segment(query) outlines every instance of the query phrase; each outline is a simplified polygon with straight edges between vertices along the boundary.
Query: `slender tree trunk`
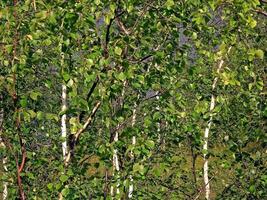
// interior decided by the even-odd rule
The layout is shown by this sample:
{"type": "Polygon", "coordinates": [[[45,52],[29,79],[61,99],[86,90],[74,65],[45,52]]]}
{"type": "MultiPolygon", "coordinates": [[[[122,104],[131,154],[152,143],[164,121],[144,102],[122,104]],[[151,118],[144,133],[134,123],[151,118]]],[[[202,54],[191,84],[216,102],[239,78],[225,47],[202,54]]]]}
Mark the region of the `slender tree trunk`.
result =
{"type": "MultiPolygon", "coordinates": [[[[0,106],[1,104],[0,111],[0,147],[4,149],[6,148],[6,147],[3,140],[2,136],[3,132],[3,127],[4,115],[3,100],[3,96],[4,95],[0,94],[0,106]]],[[[7,200],[8,194],[8,184],[7,182],[3,182],[3,187],[2,198],[3,200],[7,200]]],[[[2,160],[3,167],[4,171],[3,173],[8,172],[7,165],[7,157],[4,157],[2,160]]]]}
{"type": "MultiPolygon", "coordinates": [[[[8,184],[9,183],[5,182],[3,184],[3,193],[2,198],[3,200],[7,200],[8,198],[8,184]]],[[[7,162],[7,157],[4,157],[3,160],[3,167],[6,173],[7,171],[8,173],[7,162]]]]}
{"type": "MultiPolygon", "coordinates": [[[[116,173],[117,176],[119,176],[120,168],[118,156],[118,151],[119,150],[115,149],[113,151],[113,175],[114,177],[116,173]]],[[[116,194],[120,194],[119,185],[120,187],[119,178],[119,177],[116,177],[116,194]]],[[[114,141],[115,143],[118,142],[118,134],[117,130],[115,134],[114,141]]],[[[114,196],[114,186],[111,186],[111,196],[114,196]]]]}
{"type": "MultiPolygon", "coordinates": [[[[208,200],[210,199],[210,194],[209,173],[208,160],[207,156],[208,148],[208,144],[209,134],[213,119],[213,111],[215,107],[216,102],[216,98],[214,94],[214,92],[216,88],[218,80],[218,77],[215,77],[215,78],[212,85],[212,92],[209,111],[210,112],[210,116],[207,127],[205,128],[204,137],[204,142],[203,146],[204,154],[203,153],[204,158],[204,162],[203,171],[204,175],[203,175],[205,187],[205,198],[208,200]]],[[[219,62],[219,65],[217,69],[217,74],[219,74],[221,70],[224,63],[224,61],[222,58],[219,62]]],[[[229,53],[231,49],[231,47],[230,46],[227,53],[229,53]]]]}
{"type": "MultiPolygon", "coordinates": [[[[128,197],[129,199],[133,197],[133,193],[134,189],[133,178],[131,174],[129,177],[130,181],[129,190],[128,197]]],[[[136,115],[137,103],[135,102],[133,111],[132,122],[132,127],[134,127],[136,122],[136,115]]],[[[136,136],[133,136],[132,139],[132,145],[135,146],[136,142],[136,136]]],[[[134,158],[134,154],[132,150],[131,152],[131,155],[132,159],[134,158]]],[[[138,97],[139,99],[139,94],[138,97]]]]}
{"type": "MultiPolygon", "coordinates": [[[[67,140],[67,115],[65,114],[63,114],[61,118],[61,136],[63,141],[62,142],[62,148],[64,162],[66,159],[66,157],[68,153],[67,140]]],[[[67,86],[63,84],[62,85],[62,112],[65,112],[67,109],[67,86]]]]}
{"type": "MultiPolygon", "coordinates": [[[[161,126],[160,122],[157,122],[157,130],[158,138],[158,142],[160,145],[162,140],[161,131],[161,126]]],[[[160,111],[160,107],[158,105],[156,108],[157,111],[160,111]]]]}
{"type": "MultiPolygon", "coordinates": [[[[118,151],[119,150],[115,149],[113,151],[113,157],[112,161],[113,169],[113,177],[114,177],[116,173],[116,194],[120,194],[119,185],[120,187],[120,176],[119,178],[120,167],[118,155],[118,151]]],[[[128,84],[127,83],[126,79],[123,83],[123,87],[121,95],[121,98],[118,103],[119,103],[119,107],[122,108],[124,100],[126,84],[128,84]]],[[[119,138],[119,135],[117,130],[115,133],[115,135],[113,141],[114,143],[118,142],[119,138]]],[[[112,185],[110,189],[111,196],[114,196],[114,188],[112,185]]],[[[118,130],[119,129],[119,124],[118,124],[116,129],[118,130]]]]}
{"type": "MultiPolygon", "coordinates": [[[[65,114],[63,114],[61,118],[61,132],[62,144],[61,142],[62,149],[63,161],[65,166],[66,166],[66,162],[68,153],[67,138],[67,115],[65,114]]],[[[64,112],[67,110],[67,86],[64,84],[62,84],[62,93],[61,97],[62,101],[62,106],[61,111],[64,112]]],[[[61,200],[63,199],[63,195],[61,191],[59,195],[59,200],[61,200]]]]}
{"type": "MultiPolygon", "coordinates": [[[[62,87],[61,102],[62,100],[61,112],[63,112],[64,113],[61,117],[61,134],[62,144],[61,142],[62,149],[62,153],[64,165],[66,166],[66,161],[68,153],[67,138],[67,116],[65,112],[67,109],[67,87],[65,83],[62,83],[62,87]]],[[[59,47],[60,52],[60,64],[61,70],[63,73],[64,69],[64,62],[65,56],[63,52],[62,53],[63,35],[61,35],[59,47]]],[[[64,199],[63,198],[63,196],[62,192],[60,192],[59,197],[60,200],[64,199]]],[[[62,21],[61,25],[61,29],[63,27],[64,23],[64,21],[62,21]]]]}

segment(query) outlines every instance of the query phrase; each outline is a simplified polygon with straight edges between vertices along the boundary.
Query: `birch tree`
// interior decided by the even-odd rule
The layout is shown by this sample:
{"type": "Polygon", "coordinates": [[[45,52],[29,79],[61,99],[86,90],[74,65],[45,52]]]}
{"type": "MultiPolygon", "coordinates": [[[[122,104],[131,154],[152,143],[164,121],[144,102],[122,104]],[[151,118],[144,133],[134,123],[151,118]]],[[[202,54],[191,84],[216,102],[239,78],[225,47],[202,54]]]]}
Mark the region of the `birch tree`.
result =
{"type": "MultiPolygon", "coordinates": [[[[0,105],[1,103],[0,112],[0,146],[2,149],[6,149],[6,146],[3,140],[3,130],[4,114],[4,109],[3,105],[4,107],[3,100],[3,95],[4,94],[0,93],[0,105]]],[[[5,200],[8,198],[8,184],[5,180],[3,183],[2,199],[5,200]]],[[[3,173],[7,173],[8,172],[7,163],[7,156],[4,156],[2,159],[2,164],[4,171],[3,173]]]]}
{"type": "MultiPolygon", "coordinates": [[[[219,63],[216,71],[217,77],[214,78],[212,86],[212,91],[210,103],[210,107],[209,109],[210,115],[207,127],[205,128],[204,137],[204,142],[203,147],[204,155],[203,153],[204,159],[204,163],[203,170],[204,174],[203,175],[205,187],[205,195],[206,199],[210,199],[210,188],[208,166],[208,160],[207,156],[208,148],[208,140],[213,118],[215,105],[216,105],[216,97],[214,93],[215,90],[217,85],[218,77],[220,74],[225,60],[226,59],[221,57],[220,59],[219,57],[219,63]]],[[[230,52],[231,48],[230,46],[227,52],[227,56],[230,52]]]]}
{"type": "Polygon", "coordinates": [[[266,2],[257,0],[211,1],[190,0],[176,2],[172,0],[146,1],[131,0],[127,1],[88,0],[76,1],[0,1],[0,86],[4,111],[4,118],[0,114],[1,148],[1,180],[1,197],[8,199],[48,199],[70,199],[198,199],[202,198],[213,199],[264,199],[266,195],[265,157],[266,135],[266,88],[266,73],[264,68],[266,64],[266,2]],[[8,182],[8,198],[4,195],[8,182]],[[195,155],[204,155],[204,166],[200,156],[195,155]]]}

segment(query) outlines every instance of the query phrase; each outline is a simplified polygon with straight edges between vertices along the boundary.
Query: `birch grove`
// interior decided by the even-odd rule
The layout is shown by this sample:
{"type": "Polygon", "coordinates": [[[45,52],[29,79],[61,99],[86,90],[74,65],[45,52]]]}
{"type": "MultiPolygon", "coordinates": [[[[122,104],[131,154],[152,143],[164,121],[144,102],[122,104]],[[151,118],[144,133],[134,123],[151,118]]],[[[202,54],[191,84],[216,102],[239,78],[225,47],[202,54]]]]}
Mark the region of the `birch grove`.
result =
{"type": "Polygon", "coordinates": [[[266,187],[266,118],[267,114],[266,95],[266,2],[261,0],[209,1],[192,0],[184,1],[165,0],[125,1],[84,0],[80,1],[13,1],[0,1],[0,195],[0,199],[59,199],[63,200],[90,199],[263,199],[267,196],[266,187]]]}

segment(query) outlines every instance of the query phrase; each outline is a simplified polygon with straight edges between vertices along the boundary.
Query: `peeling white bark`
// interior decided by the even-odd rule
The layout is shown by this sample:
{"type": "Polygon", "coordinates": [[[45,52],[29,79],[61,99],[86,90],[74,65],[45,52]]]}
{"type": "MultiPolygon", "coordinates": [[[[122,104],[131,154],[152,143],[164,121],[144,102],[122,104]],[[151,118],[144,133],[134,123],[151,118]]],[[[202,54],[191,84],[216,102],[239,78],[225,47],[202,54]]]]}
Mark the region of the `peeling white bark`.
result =
{"type": "MultiPolygon", "coordinates": [[[[208,200],[210,199],[210,193],[209,174],[208,160],[207,156],[208,148],[208,141],[210,129],[212,124],[213,116],[213,111],[215,107],[216,102],[216,98],[214,94],[212,94],[211,97],[209,112],[210,110],[210,116],[207,127],[205,128],[204,137],[204,141],[203,148],[204,152],[203,154],[204,158],[203,175],[205,187],[205,198],[208,200]]],[[[219,74],[221,70],[225,60],[221,59],[218,66],[217,70],[217,74],[219,74]]],[[[215,77],[212,86],[212,93],[216,88],[218,80],[218,77],[215,77]]],[[[229,53],[231,49],[231,47],[230,46],[227,53],[229,53]]]]}
{"type": "Polygon", "coordinates": [[[119,161],[118,160],[117,149],[114,149],[113,154],[113,165],[116,170],[116,171],[120,171],[119,161]]]}
{"type": "MultiPolygon", "coordinates": [[[[64,162],[66,159],[66,157],[68,153],[67,142],[67,115],[65,114],[63,114],[61,118],[61,136],[63,141],[62,142],[62,148],[64,162]]],[[[62,112],[65,112],[67,109],[67,86],[63,84],[62,87],[62,112]]]]}
{"type": "MultiPolygon", "coordinates": [[[[119,177],[120,166],[119,164],[118,151],[119,150],[115,149],[113,151],[113,157],[112,161],[113,169],[113,178],[115,174],[115,173],[116,171],[119,177]]],[[[121,107],[123,106],[123,104],[125,93],[125,88],[127,83],[126,79],[123,83],[123,87],[121,95],[121,101],[119,102],[121,107]]],[[[120,188],[119,190],[120,183],[120,179],[121,178],[117,177],[116,192],[116,194],[120,194],[120,188]]],[[[119,135],[117,130],[115,133],[115,134],[113,142],[116,143],[119,139],[119,135]]],[[[111,196],[114,196],[114,188],[115,187],[111,186],[110,191],[111,196]]],[[[119,124],[118,124],[116,129],[118,130],[119,128],[119,124]]]]}
{"type": "MultiPolygon", "coordinates": [[[[3,194],[2,198],[3,200],[7,200],[8,198],[8,184],[9,183],[5,182],[3,184],[3,194]]],[[[7,163],[7,157],[4,157],[3,160],[3,165],[5,172],[8,172],[7,163]]]]}
{"type": "MultiPolygon", "coordinates": [[[[155,123],[157,124],[157,128],[158,140],[159,145],[161,141],[161,136],[160,132],[161,132],[160,122],[155,123]]],[[[156,110],[160,111],[160,107],[158,106],[157,105],[156,110]]]]}
{"type": "MultiPolygon", "coordinates": [[[[115,174],[115,171],[119,172],[120,170],[118,155],[117,149],[114,149],[113,152],[113,158],[112,162],[113,166],[113,178],[115,174]]],[[[119,138],[118,137],[118,133],[116,130],[114,138],[114,142],[117,142],[119,138]]],[[[116,189],[116,194],[119,194],[120,193],[119,188],[120,184],[118,183],[117,182],[116,189]]],[[[111,196],[114,196],[114,188],[112,185],[110,191],[111,196]]],[[[119,124],[117,127],[118,129],[119,124]]]]}
{"type": "MultiPolygon", "coordinates": [[[[67,140],[67,115],[65,114],[63,114],[61,118],[61,133],[62,143],[61,142],[62,149],[63,159],[65,166],[66,164],[66,160],[68,159],[67,157],[68,153],[67,140]]],[[[67,86],[64,84],[62,84],[62,97],[61,95],[62,102],[62,106],[61,111],[63,112],[67,110],[67,86]]],[[[64,200],[63,195],[61,191],[59,195],[59,200],[64,200]]]]}
{"type": "MultiPolygon", "coordinates": [[[[3,130],[4,113],[4,111],[3,107],[1,107],[0,110],[0,147],[5,149],[6,147],[4,142],[2,138],[3,130]]],[[[8,184],[7,182],[3,182],[3,187],[2,198],[3,200],[7,200],[8,196],[8,184]]],[[[8,172],[7,163],[7,157],[4,157],[2,160],[3,167],[5,172],[8,172]]],[[[0,95],[0,100],[2,105],[3,105],[3,97],[1,93],[0,95]]]]}
{"type": "MultiPolygon", "coordinates": [[[[128,198],[132,198],[133,197],[133,193],[134,189],[133,179],[132,175],[129,176],[130,182],[129,189],[128,198]]],[[[136,115],[137,103],[135,102],[133,111],[132,122],[132,126],[133,128],[136,122],[136,115]]],[[[134,146],[136,143],[136,138],[134,135],[132,138],[132,145],[134,146]]],[[[132,158],[134,158],[134,154],[132,150],[130,153],[130,154],[132,158]]],[[[139,94],[138,97],[139,99],[139,94]]]]}

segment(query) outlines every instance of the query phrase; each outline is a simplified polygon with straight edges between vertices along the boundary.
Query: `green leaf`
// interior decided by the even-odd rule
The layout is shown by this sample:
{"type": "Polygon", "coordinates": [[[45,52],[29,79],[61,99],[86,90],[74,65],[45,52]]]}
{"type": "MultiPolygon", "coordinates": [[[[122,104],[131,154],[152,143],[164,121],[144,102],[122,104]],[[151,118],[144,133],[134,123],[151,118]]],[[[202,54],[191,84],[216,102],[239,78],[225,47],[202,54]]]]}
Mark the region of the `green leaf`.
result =
{"type": "Polygon", "coordinates": [[[38,20],[42,20],[46,19],[47,15],[48,17],[47,12],[47,11],[41,11],[35,14],[36,18],[40,19],[38,20]]]}
{"type": "Polygon", "coordinates": [[[70,176],[74,175],[73,171],[71,170],[73,169],[69,169],[67,172],[67,175],[70,176]]]}
{"type": "Polygon", "coordinates": [[[30,122],[31,121],[31,117],[29,113],[25,111],[23,111],[23,116],[25,121],[30,122]]]}
{"type": "Polygon", "coordinates": [[[64,72],[62,76],[65,82],[66,80],[66,82],[70,79],[70,75],[68,73],[64,72]]]}
{"type": "Polygon", "coordinates": [[[98,5],[102,2],[99,0],[94,0],[95,4],[98,5]]]}
{"type": "Polygon", "coordinates": [[[115,47],[115,54],[116,54],[120,56],[122,53],[122,49],[119,47],[115,47]]]}
{"type": "Polygon", "coordinates": [[[52,113],[46,113],[46,119],[51,120],[53,120],[58,121],[59,119],[57,115],[52,113]]]}
{"type": "Polygon", "coordinates": [[[40,120],[44,119],[45,115],[43,112],[39,111],[37,113],[37,119],[40,120]]]}
{"type": "Polygon", "coordinates": [[[69,188],[64,188],[62,191],[62,194],[65,198],[69,193],[69,188]]]}
{"type": "Polygon", "coordinates": [[[252,194],[253,193],[256,191],[255,185],[251,185],[249,188],[249,190],[252,194]]]}
{"type": "Polygon", "coordinates": [[[174,5],[174,1],[172,0],[167,0],[165,4],[167,8],[168,9],[172,9],[170,8],[174,5]]]}
{"type": "Polygon", "coordinates": [[[69,177],[67,175],[63,174],[60,176],[60,181],[64,183],[65,182],[67,181],[69,177]]]}
{"type": "Polygon", "coordinates": [[[255,28],[257,25],[257,21],[251,18],[251,19],[248,20],[249,25],[251,28],[255,28]]]}
{"type": "Polygon", "coordinates": [[[33,173],[29,172],[26,173],[27,177],[29,177],[30,179],[34,179],[34,177],[33,173]]]}
{"type": "Polygon", "coordinates": [[[117,75],[117,79],[123,81],[126,79],[126,75],[122,72],[121,72],[117,75]]]}
{"type": "Polygon", "coordinates": [[[27,98],[22,98],[20,101],[20,105],[24,108],[28,107],[27,106],[27,98]]]}
{"type": "Polygon", "coordinates": [[[38,95],[39,96],[43,95],[39,92],[34,92],[33,90],[30,94],[30,98],[36,101],[38,99],[38,95]]]}
{"type": "Polygon", "coordinates": [[[56,189],[57,191],[61,188],[62,184],[61,183],[57,183],[56,185],[56,189]]]}
{"type": "Polygon", "coordinates": [[[26,111],[30,114],[31,118],[32,118],[36,117],[36,113],[32,110],[31,110],[26,111]]]}
{"type": "Polygon", "coordinates": [[[111,19],[110,16],[111,15],[106,15],[104,18],[105,24],[108,25],[109,24],[111,19]]]}
{"type": "Polygon", "coordinates": [[[146,141],[146,145],[149,149],[153,149],[155,145],[154,141],[152,140],[148,140],[146,141]]]}
{"type": "Polygon", "coordinates": [[[133,172],[137,172],[143,175],[145,171],[144,165],[137,163],[136,162],[133,166],[133,172]]]}
{"type": "Polygon", "coordinates": [[[264,57],[264,52],[260,49],[256,50],[255,51],[256,58],[257,57],[261,59],[265,58],[264,57]]]}
{"type": "Polygon", "coordinates": [[[208,102],[206,101],[201,101],[197,102],[197,103],[194,109],[197,113],[203,113],[203,114],[207,111],[208,107],[208,102]]]}
{"type": "Polygon", "coordinates": [[[196,32],[193,32],[192,35],[192,39],[194,40],[198,39],[196,38],[198,37],[196,32]]]}
{"type": "Polygon", "coordinates": [[[155,112],[153,115],[153,119],[155,120],[159,120],[161,115],[161,113],[159,112],[155,112]]]}
{"type": "Polygon", "coordinates": [[[47,186],[47,187],[51,192],[53,188],[53,184],[52,183],[48,183],[47,186]]]}

